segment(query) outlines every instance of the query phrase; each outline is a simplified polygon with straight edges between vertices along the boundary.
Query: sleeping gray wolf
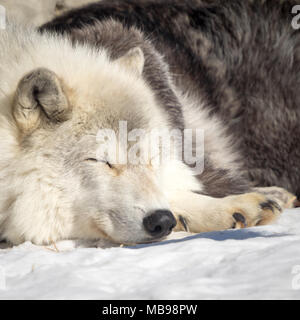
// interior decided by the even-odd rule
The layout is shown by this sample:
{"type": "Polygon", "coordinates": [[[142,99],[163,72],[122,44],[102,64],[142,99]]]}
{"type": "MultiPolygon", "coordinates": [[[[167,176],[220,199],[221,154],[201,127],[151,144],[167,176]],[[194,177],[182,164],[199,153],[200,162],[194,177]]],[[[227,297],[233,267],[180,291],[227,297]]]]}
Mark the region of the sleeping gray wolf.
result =
{"type": "MultiPolygon", "coordinates": [[[[105,239],[117,244],[134,244],[161,240],[173,230],[196,233],[269,224],[279,216],[283,208],[293,207],[296,197],[300,195],[300,93],[300,33],[292,27],[292,8],[295,3],[289,1],[147,0],[104,0],[97,3],[68,12],[36,30],[9,22],[6,29],[0,32],[0,238],[15,245],[27,240],[39,244],[48,244],[64,239],[105,239]],[[124,163],[111,161],[109,154],[98,152],[102,147],[98,139],[99,129],[119,133],[121,123],[126,123],[127,133],[137,129],[148,133],[156,128],[172,130],[201,129],[204,133],[202,142],[193,142],[192,149],[204,148],[202,172],[196,172],[193,164],[185,161],[176,143],[172,159],[159,165],[150,162],[124,163]]],[[[119,151],[133,146],[132,140],[127,146],[121,136],[116,134],[119,151]]],[[[142,138],[136,155],[140,155],[147,147],[142,138]]]]}

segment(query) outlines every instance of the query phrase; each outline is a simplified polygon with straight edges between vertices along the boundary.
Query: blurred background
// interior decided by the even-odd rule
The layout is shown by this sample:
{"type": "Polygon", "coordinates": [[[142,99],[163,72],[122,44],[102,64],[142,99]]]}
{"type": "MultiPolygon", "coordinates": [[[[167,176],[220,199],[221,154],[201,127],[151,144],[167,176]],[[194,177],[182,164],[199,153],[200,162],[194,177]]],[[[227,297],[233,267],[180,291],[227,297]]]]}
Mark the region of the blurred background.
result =
{"type": "Polygon", "coordinates": [[[33,24],[37,26],[42,24],[50,20],[56,16],[60,14],[66,10],[84,5],[93,2],[98,2],[94,0],[25,0],[0,0],[0,5],[4,6],[6,10],[8,16],[14,17],[22,23],[28,23],[33,24]]]}

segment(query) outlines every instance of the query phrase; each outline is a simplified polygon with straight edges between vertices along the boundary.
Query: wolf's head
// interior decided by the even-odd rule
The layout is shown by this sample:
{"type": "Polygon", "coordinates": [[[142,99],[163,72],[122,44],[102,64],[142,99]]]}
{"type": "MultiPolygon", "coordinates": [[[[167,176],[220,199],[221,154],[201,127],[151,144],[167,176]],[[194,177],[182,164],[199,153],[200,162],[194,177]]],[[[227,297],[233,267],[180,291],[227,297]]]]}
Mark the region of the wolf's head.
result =
{"type": "Polygon", "coordinates": [[[97,52],[94,57],[87,57],[90,62],[78,60],[77,69],[69,73],[58,68],[39,67],[28,72],[18,82],[16,91],[13,96],[11,113],[16,129],[16,143],[15,152],[6,171],[11,184],[6,191],[6,200],[1,202],[1,212],[7,213],[1,229],[5,238],[16,243],[26,240],[30,240],[36,243],[46,243],[67,238],[82,238],[89,239],[106,238],[118,243],[137,243],[157,240],[169,234],[176,225],[176,221],[169,207],[166,182],[166,174],[175,185],[178,173],[178,166],[183,167],[182,163],[177,161],[163,165],[156,165],[147,161],[143,163],[132,161],[150,148],[141,137],[137,149],[133,140],[124,138],[123,134],[142,131],[148,133],[153,128],[168,127],[168,121],[150,89],[143,79],[144,56],[141,49],[135,47],[116,61],[111,61],[102,53],[97,52]],[[103,141],[98,131],[115,133],[114,138],[107,143],[111,152],[103,152],[103,141]],[[126,123],[126,129],[121,135],[120,122],[126,123]],[[120,154],[130,149],[126,156],[120,154]],[[112,153],[116,158],[112,160],[112,153]]]}

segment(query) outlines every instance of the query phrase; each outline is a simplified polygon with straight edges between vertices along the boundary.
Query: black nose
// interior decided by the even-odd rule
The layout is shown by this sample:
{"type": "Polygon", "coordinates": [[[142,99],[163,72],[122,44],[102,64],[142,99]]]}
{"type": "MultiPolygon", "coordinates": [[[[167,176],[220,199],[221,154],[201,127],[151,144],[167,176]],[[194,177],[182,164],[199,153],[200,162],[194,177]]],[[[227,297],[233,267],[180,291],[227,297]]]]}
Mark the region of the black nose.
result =
{"type": "Polygon", "coordinates": [[[145,230],[152,236],[157,238],[165,236],[171,233],[172,229],[176,226],[176,221],[173,215],[170,211],[166,210],[157,210],[152,213],[146,217],[144,218],[143,222],[145,230]]]}

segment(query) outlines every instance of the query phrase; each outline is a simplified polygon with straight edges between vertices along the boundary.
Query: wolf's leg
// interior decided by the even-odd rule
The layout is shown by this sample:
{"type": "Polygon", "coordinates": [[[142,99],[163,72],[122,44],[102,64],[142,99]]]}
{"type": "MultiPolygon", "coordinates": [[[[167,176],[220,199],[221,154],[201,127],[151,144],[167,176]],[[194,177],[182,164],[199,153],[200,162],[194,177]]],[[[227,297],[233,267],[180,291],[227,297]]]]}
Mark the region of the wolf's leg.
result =
{"type": "MultiPolygon", "coordinates": [[[[229,196],[222,198],[215,198],[191,192],[179,191],[172,195],[170,202],[171,208],[178,222],[175,231],[188,231],[196,233],[223,230],[233,228],[241,228],[267,224],[272,222],[279,216],[282,211],[281,206],[276,202],[274,197],[271,198],[267,195],[257,191],[239,195],[229,196]]],[[[262,190],[266,192],[268,190],[262,190]]]]}

